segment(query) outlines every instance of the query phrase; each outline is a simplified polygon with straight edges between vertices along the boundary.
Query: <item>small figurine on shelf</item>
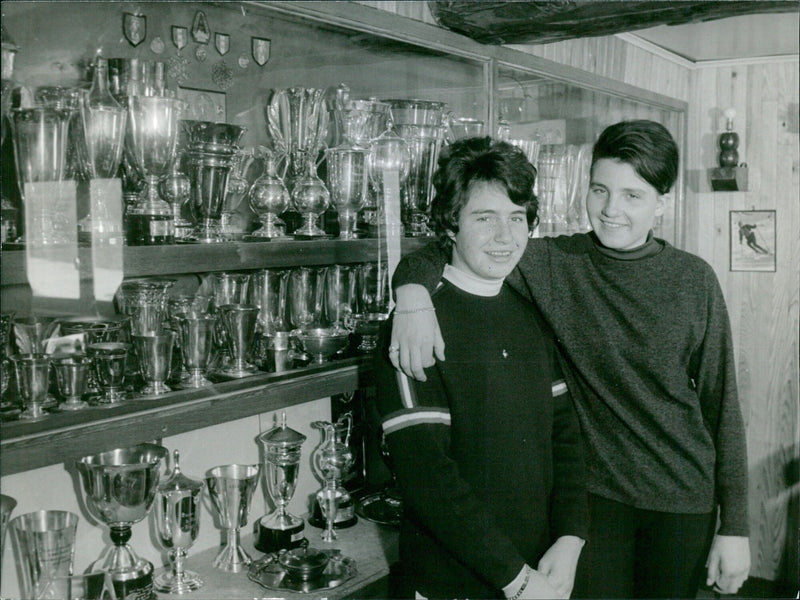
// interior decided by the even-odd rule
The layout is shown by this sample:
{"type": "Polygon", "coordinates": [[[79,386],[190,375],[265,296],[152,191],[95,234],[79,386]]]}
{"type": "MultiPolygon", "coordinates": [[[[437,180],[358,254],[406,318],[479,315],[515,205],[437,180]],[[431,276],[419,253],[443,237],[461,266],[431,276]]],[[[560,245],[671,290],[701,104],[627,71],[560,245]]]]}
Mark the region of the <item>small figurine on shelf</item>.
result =
{"type": "Polygon", "coordinates": [[[726,131],[720,134],[718,141],[720,151],[718,156],[719,168],[712,169],[711,176],[712,190],[717,191],[747,191],[748,187],[747,167],[745,163],[739,164],[739,154],[738,150],[740,139],[738,133],[733,130],[733,120],[737,114],[734,108],[728,108],[723,111],[726,122],[726,131]]]}

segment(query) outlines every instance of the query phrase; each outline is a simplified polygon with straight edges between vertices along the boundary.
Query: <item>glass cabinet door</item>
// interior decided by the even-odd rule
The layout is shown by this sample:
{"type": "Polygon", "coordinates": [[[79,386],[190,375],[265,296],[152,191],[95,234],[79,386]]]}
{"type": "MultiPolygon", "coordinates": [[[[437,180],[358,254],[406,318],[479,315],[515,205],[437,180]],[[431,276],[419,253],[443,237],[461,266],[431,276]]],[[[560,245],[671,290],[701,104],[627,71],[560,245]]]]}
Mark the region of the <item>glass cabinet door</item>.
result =
{"type": "MultiPolygon", "coordinates": [[[[537,235],[550,236],[589,231],[590,227],[585,208],[585,199],[589,181],[592,145],[606,126],[623,120],[646,119],[655,121],[665,126],[675,138],[683,155],[685,112],[670,106],[635,96],[626,88],[624,94],[616,90],[585,87],[535,71],[497,62],[495,73],[494,106],[496,131],[524,149],[538,170],[537,187],[540,222],[537,235]]],[[[683,176],[680,168],[681,175],[668,197],[667,209],[654,225],[654,234],[675,245],[680,243],[680,218],[683,195],[683,176]]]]}

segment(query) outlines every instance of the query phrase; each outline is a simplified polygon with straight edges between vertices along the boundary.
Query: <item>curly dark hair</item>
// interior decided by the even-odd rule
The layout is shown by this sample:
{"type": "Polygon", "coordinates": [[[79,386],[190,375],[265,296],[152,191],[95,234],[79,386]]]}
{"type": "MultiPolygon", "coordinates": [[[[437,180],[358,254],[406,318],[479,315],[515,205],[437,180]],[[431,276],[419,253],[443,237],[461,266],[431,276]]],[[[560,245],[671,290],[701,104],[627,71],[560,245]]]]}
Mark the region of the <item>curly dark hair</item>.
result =
{"type": "Polygon", "coordinates": [[[444,148],[441,152],[433,182],[436,193],[431,208],[431,222],[441,244],[448,250],[453,246],[447,232],[458,233],[458,219],[460,212],[468,202],[470,189],[477,182],[500,184],[514,204],[525,207],[529,229],[533,229],[538,221],[538,202],[533,189],[537,173],[536,169],[520,149],[506,142],[494,140],[488,136],[461,139],[444,148]]]}

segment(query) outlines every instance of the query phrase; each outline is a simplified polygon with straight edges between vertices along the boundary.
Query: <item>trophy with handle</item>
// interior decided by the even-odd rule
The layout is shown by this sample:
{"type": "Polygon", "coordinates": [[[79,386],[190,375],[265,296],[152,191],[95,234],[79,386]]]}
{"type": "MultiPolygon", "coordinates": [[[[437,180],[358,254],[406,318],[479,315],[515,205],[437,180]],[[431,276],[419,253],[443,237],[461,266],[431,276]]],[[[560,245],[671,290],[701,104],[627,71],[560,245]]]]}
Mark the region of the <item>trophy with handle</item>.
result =
{"type": "Polygon", "coordinates": [[[199,533],[200,515],[200,501],[204,485],[203,481],[190,478],[182,473],[179,462],[181,458],[177,449],[173,451],[173,471],[169,478],[158,487],[155,504],[155,518],[158,537],[162,546],[167,549],[171,565],[162,573],[155,578],[155,589],[160,592],[179,595],[194,591],[202,587],[204,582],[196,573],[184,569],[183,565],[188,550],[195,542],[199,533]]]}
{"type": "Polygon", "coordinates": [[[257,522],[255,548],[266,553],[297,547],[303,541],[304,520],[288,512],[287,507],[296,489],[301,459],[301,446],[307,437],[287,426],[285,413],[282,413],[280,425],[261,434],[257,438],[262,447],[267,491],[275,506],[275,510],[262,518],[257,522]]]}
{"type": "Polygon", "coordinates": [[[113,544],[93,566],[109,573],[118,597],[135,600],[150,600],[153,596],[153,564],[138,556],[128,544],[132,526],[146,517],[154,500],[159,481],[161,461],[167,456],[167,449],[157,444],[144,443],[135,446],[116,449],[84,457],[76,463],[83,487],[85,504],[92,516],[108,526],[113,544]]]}

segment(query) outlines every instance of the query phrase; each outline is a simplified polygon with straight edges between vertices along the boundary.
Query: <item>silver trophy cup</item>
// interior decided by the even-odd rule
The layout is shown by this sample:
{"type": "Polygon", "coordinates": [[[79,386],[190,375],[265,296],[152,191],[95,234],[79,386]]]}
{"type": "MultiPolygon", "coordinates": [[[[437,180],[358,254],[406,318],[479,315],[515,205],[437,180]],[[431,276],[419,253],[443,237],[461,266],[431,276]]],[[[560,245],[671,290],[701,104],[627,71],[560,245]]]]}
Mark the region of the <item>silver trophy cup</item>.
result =
{"type": "Polygon", "coordinates": [[[167,449],[156,444],[144,443],[132,447],[116,449],[82,458],[76,463],[81,480],[86,507],[92,516],[108,526],[113,544],[93,566],[98,569],[108,572],[111,577],[117,596],[124,598],[151,599],[153,592],[153,564],[138,556],[128,544],[132,525],[145,518],[153,503],[159,481],[161,461],[167,456],[167,449]]]}
{"type": "Polygon", "coordinates": [[[202,481],[192,479],[183,474],[180,468],[178,450],[173,450],[173,471],[170,477],[158,487],[155,503],[155,520],[159,541],[168,552],[171,564],[166,571],[155,577],[155,590],[171,594],[185,594],[196,590],[203,586],[203,581],[196,573],[183,569],[183,563],[187,555],[187,551],[195,542],[199,533],[200,515],[200,502],[204,485],[202,481]]]}
{"type": "Polygon", "coordinates": [[[96,381],[101,393],[96,402],[102,406],[113,406],[119,404],[126,396],[123,388],[124,384],[126,361],[128,353],[126,344],[119,342],[100,342],[87,345],[87,352],[92,361],[96,381]]]}
{"type": "Polygon", "coordinates": [[[176,335],[173,331],[164,330],[162,334],[150,335],[135,335],[131,337],[137,357],[141,375],[145,382],[144,387],[138,392],[142,396],[158,396],[172,391],[165,382],[169,377],[172,358],[173,347],[176,335]]]}
{"type": "Polygon", "coordinates": [[[72,571],[75,545],[75,536],[79,517],[71,512],[54,510],[42,510],[17,516],[10,524],[15,543],[22,575],[22,587],[25,598],[40,598],[42,590],[51,578],[71,575],[72,571]]]}
{"type": "Polygon", "coordinates": [[[216,324],[216,319],[213,315],[187,313],[176,317],[184,368],[186,372],[180,383],[181,388],[197,388],[209,386],[211,382],[204,376],[210,362],[214,343],[214,332],[216,324]]]}
{"type": "Polygon", "coordinates": [[[87,392],[91,366],[91,360],[81,354],[57,358],[54,362],[58,391],[64,401],[60,404],[59,409],[65,411],[72,411],[87,408],[88,404],[81,398],[87,392]]]}
{"type": "Polygon", "coordinates": [[[250,503],[258,481],[259,469],[258,465],[249,465],[233,464],[214,467],[209,471],[205,479],[211,501],[222,529],[226,530],[227,542],[214,561],[214,566],[222,571],[239,572],[251,563],[251,557],[240,544],[239,529],[247,524],[250,503]]]}
{"type": "Polygon", "coordinates": [[[31,420],[39,420],[48,416],[42,406],[46,402],[49,383],[51,356],[43,354],[12,355],[11,360],[14,365],[18,395],[23,407],[20,419],[31,420]]]}
{"type": "Polygon", "coordinates": [[[227,348],[231,358],[230,363],[219,371],[220,374],[235,378],[242,378],[258,373],[257,369],[248,361],[253,347],[259,311],[258,307],[254,305],[238,304],[228,304],[218,308],[221,324],[224,331],[227,348]]]}

